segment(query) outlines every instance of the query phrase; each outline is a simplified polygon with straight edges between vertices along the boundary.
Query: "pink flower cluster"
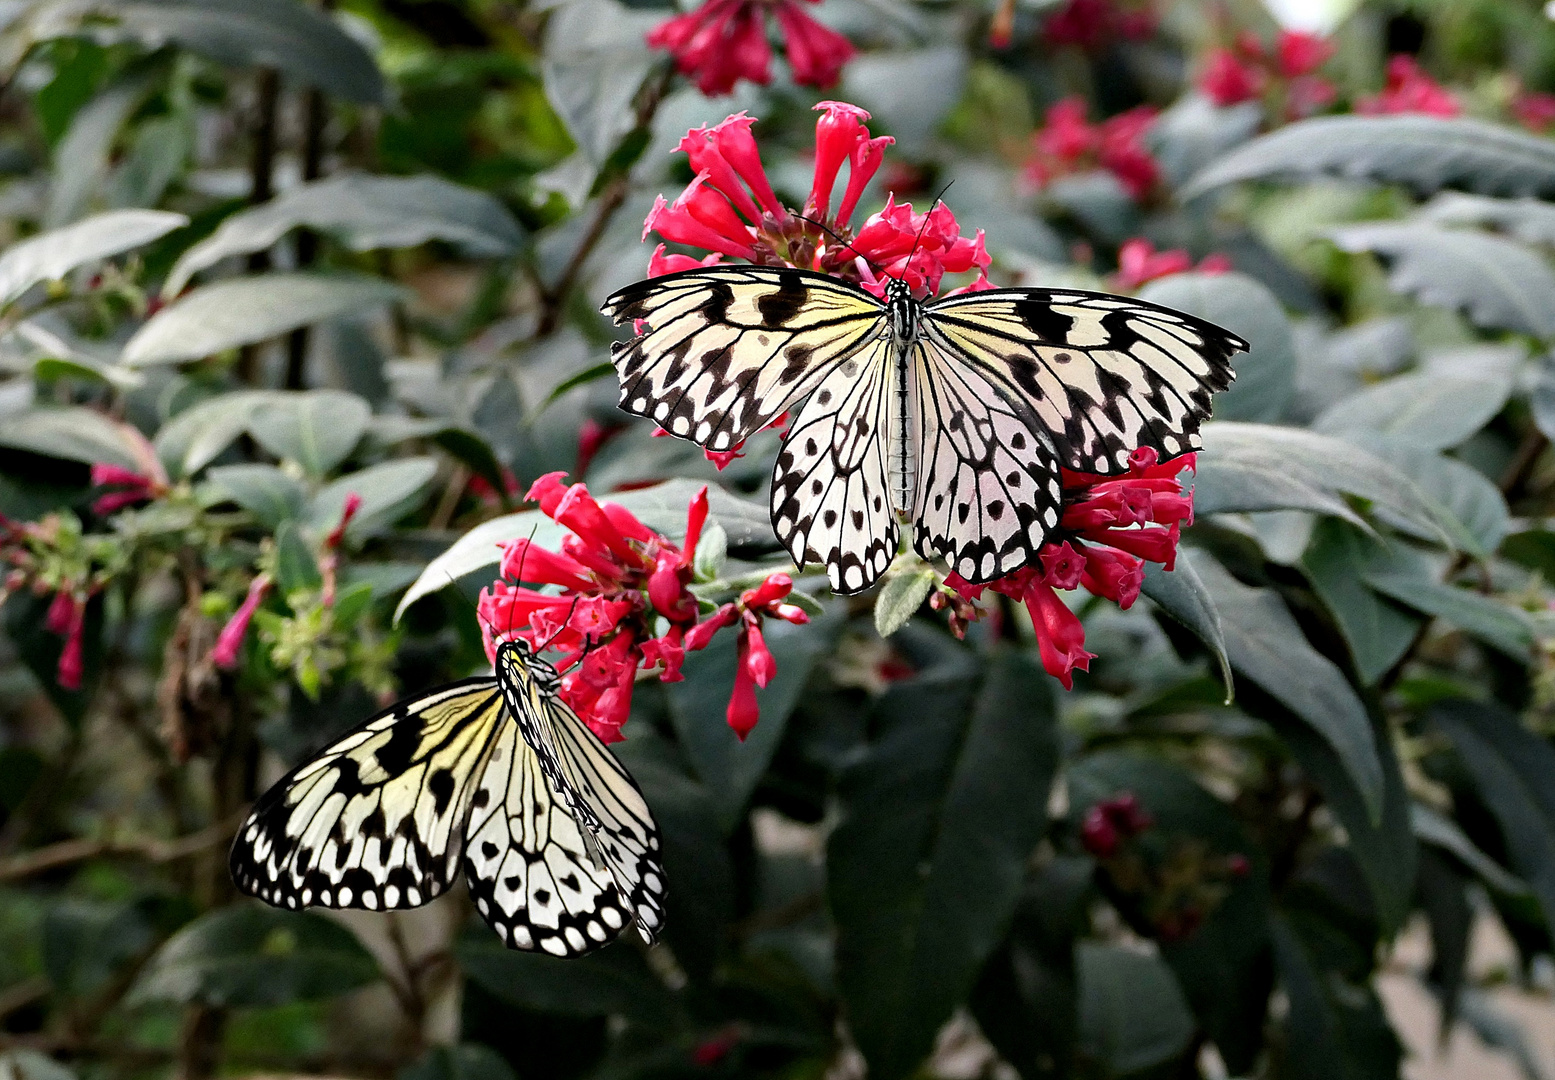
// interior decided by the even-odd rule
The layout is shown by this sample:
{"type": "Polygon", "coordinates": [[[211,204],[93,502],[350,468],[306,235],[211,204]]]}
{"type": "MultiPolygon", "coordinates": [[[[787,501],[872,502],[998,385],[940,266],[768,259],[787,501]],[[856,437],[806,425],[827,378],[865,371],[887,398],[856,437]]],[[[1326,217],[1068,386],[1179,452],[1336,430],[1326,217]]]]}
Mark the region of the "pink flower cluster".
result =
{"type": "Polygon", "coordinates": [[[1181,527],[1192,522],[1192,494],[1183,492],[1179,474],[1194,467],[1196,455],[1190,454],[1162,463],[1154,449],[1143,446],[1132,453],[1130,472],[1124,477],[1108,478],[1064,470],[1065,503],[1059,529],[1062,538],[1047,542],[1039,553],[1039,562],[987,585],[972,585],[953,573],[945,580],[964,600],[978,599],[985,588],[1025,603],[1032,619],[1043,667],[1069,690],[1073,684],[1072,670],[1087,670],[1093,655],[1084,649],[1084,626],[1056,592],[1084,586],[1091,594],[1107,598],[1127,610],[1139,596],[1147,560],[1173,569],[1181,527]]]}
{"type": "Polygon", "coordinates": [[[1182,249],[1170,249],[1158,252],[1150,240],[1143,238],[1132,238],[1120,246],[1118,257],[1118,270],[1111,280],[1111,286],[1121,292],[1130,292],[1150,281],[1194,270],[1208,274],[1226,273],[1232,268],[1228,256],[1217,253],[1205,256],[1195,268],[1188,252],[1182,249]]]}
{"type": "Polygon", "coordinates": [[[1272,49],[1251,32],[1239,35],[1233,47],[1212,49],[1206,56],[1198,81],[1198,88],[1217,105],[1228,106],[1271,95],[1286,118],[1295,119],[1309,116],[1332,103],[1337,95],[1334,85],[1316,73],[1334,53],[1333,44],[1321,35],[1282,29],[1272,49]]]}
{"type": "Polygon", "coordinates": [[[777,669],[760,629],[764,618],[773,617],[795,624],[809,621],[804,611],[787,601],[793,581],[779,572],[703,618],[697,598],[690,590],[696,551],[709,510],[705,486],[689,503],[685,543],[676,546],[617,503],[595,501],[584,484],[563,485],[560,472],[539,478],[525,497],[538,503],[542,513],[568,530],[556,552],[523,538],[503,544],[499,580],[481,594],[478,605],[488,652],[494,660],[497,641],[521,638],[536,649],[560,652],[561,696],[604,742],[617,741],[628,717],[638,670],[658,670],[662,681],[679,681],[686,652],[704,649],[724,626],[739,626],[738,667],[726,718],[742,739],[758,721],[755,688],[767,686],[777,669]],[[553,587],[551,592],[529,588],[523,582],[553,587]]]}
{"type": "Polygon", "coordinates": [[[1513,97],[1509,105],[1509,110],[1513,118],[1526,129],[1537,134],[1546,134],[1555,124],[1555,96],[1549,93],[1519,89],[1513,97]]]}
{"type": "Polygon", "coordinates": [[[877,295],[884,295],[884,277],[904,277],[920,296],[937,292],[944,274],[979,270],[979,280],[966,288],[987,288],[985,268],[990,264],[982,232],[965,238],[951,209],[939,202],[925,216],[889,196],[884,209],[868,218],[855,234],[850,224],[863,193],[883,162],[886,147],[895,141],[888,136],[870,137],[867,111],[846,103],[831,101],[819,103],[812,186],[802,213],[782,206],[768,181],[751,128],[756,121],[740,112],[712,127],[690,130],[680,143],[696,176],[672,204],[660,196],[644,223],[644,240],[651,231],[664,240],[710,252],[705,258],[667,253],[662,243],[650,257],[649,276],[718,263],[724,256],[762,265],[785,265],[820,271],[855,280],[877,295]],[[848,164],[848,180],[834,211],[832,201],[843,164],[848,164]]]}
{"type": "Polygon", "coordinates": [[[1054,46],[1073,46],[1089,52],[1098,52],[1116,40],[1144,40],[1154,32],[1158,20],[1150,2],[1127,5],[1113,0],[1065,0],[1043,23],[1042,34],[1045,41],[1054,46]]]}
{"type": "Polygon", "coordinates": [[[1150,106],[1139,106],[1094,125],[1088,123],[1086,101],[1078,95],[1060,101],[1047,110],[1045,126],[1034,135],[1032,151],[1024,166],[1024,178],[1034,189],[1041,189],[1059,177],[1101,169],[1112,173],[1136,201],[1145,199],[1154,189],[1160,177],[1159,166],[1144,143],[1144,137],[1158,115],[1150,106]]]}
{"type": "Polygon", "coordinates": [[[1106,860],[1116,854],[1121,843],[1148,831],[1154,824],[1154,817],[1140,805],[1134,793],[1125,791],[1093,805],[1086,813],[1082,822],[1080,836],[1082,845],[1090,854],[1106,860]]]}
{"type": "Polygon", "coordinates": [[[773,14],[783,37],[785,54],[796,83],[823,88],[834,86],[844,65],[856,52],[846,37],[811,18],[797,0],[709,0],[695,11],[669,19],[647,33],[648,46],[672,53],[679,71],[693,80],[704,95],[727,95],[741,79],[764,85],[770,83],[772,51],[767,37],[767,14],[773,14]]]}
{"type": "Polygon", "coordinates": [[[1446,117],[1460,115],[1462,107],[1454,94],[1431,78],[1413,58],[1407,55],[1399,54],[1391,57],[1387,66],[1385,87],[1380,93],[1355,101],[1355,112],[1363,114],[1384,114],[1417,113],[1446,117]]]}

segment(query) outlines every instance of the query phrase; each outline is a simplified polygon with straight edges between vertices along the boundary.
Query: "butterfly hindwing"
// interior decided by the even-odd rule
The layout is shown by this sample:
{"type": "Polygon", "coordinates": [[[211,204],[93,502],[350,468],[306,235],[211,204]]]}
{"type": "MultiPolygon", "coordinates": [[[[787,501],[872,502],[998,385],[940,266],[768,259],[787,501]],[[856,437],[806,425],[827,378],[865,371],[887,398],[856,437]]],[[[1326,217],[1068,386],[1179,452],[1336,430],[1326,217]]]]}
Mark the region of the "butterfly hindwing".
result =
{"type": "Polygon", "coordinates": [[[971,366],[952,360],[930,339],[914,347],[917,499],[914,508],[914,547],[924,559],[941,558],[966,581],[985,583],[1034,562],[1041,546],[1058,523],[1061,506],[1061,477],[1051,446],[971,366]]]}
{"type": "Polygon", "coordinates": [[[833,591],[854,593],[873,585],[896,555],[899,533],[890,487],[889,451],[894,375],[890,338],[882,337],[867,349],[834,368],[795,415],[778,456],[771,491],[771,515],[777,537],[798,564],[824,563],[833,591]]]}
{"type": "Polygon", "coordinates": [[[612,295],[601,309],[618,324],[632,320],[639,330],[636,337],[611,349],[620,382],[620,408],[654,420],[672,433],[715,451],[730,449],[765,426],[816,386],[833,364],[855,352],[877,329],[885,309],[865,291],[828,275],[784,267],[729,266],[690,270],[636,283],[612,295]]]}
{"type": "Polygon", "coordinates": [[[546,775],[537,754],[525,743],[516,725],[507,725],[499,735],[471,802],[465,865],[468,886],[478,912],[510,947],[565,956],[577,956],[601,947],[615,939],[631,918],[610,869],[595,862],[587,834],[546,775]]]}
{"type": "Polygon", "coordinates": [[[930,335],[965,362],[978,368],[1014,407],[1031,410],[1040,429],[1046,431],[1062,465],[1082,472],[1112,474],[1126,471],[1131,450],[1153,446],[1164,459],[1198,448],[1198,425],[1210,415],[1212,394],[1227,388],[1234,377],[1230,357],[1248,346],[1240,338],[1202,319],[1131,298],[1073,290],[1003,289],[961,295],[929,304],[922,319],[930,335]]]}
{"type": "Polygon", "coordinates": [[[374,716],[274,785],[258,802],[238,832],[229,856],[230,874],[240,890],[277,906],[391,909],[419,906],[446,890],[457,874],[464,841],[464,822],[474,778],[495,732],[508,724],[495,678],[476,678],[445,686],[374,716]]]}

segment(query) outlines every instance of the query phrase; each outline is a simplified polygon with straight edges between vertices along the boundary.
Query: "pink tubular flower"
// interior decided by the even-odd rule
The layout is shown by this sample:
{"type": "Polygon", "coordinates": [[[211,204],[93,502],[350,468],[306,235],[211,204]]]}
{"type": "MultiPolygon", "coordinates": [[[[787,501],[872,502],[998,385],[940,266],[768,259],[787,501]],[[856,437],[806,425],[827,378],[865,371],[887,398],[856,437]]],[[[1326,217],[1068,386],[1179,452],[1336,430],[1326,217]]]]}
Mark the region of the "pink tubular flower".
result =
{"type": "Polygon", "coordinates": [[[237,667],[240,649],[254,614],[270,590],[273,584],[268,574],[259,574],[251,583],[244,601],[222,629],[210,655],[212,663],[219,668],[230,670],[237,667]]]}
{"type": "Polygon", "coordinates": [[[963,236],[952,210],[939,202],[923,215],[889,195],[885,207],[854,230],[851,221],[868,185],[881,169],[891,137],[870,137],[868,112],[851,104],[829,101],[818,104],[815,162],[811,188],[801,214],[780,205],[764,172],[750,128],[754,121],[738,113],[711,129],[694,129],[680,142],[697,177],[672,205],[660,198],[646,221],[644,235],[655,231],[664,239],[714,253],[709,259],[666,254],[661,246],[650,259],[650,276],[708,264],[725,256],[768,266],[792,266],[834,274],[882,296],[886,277],[903,277],[921,297],[937,292],[945,274],[978,272],[969,289],[986,288],[986,269],[991,263],[981,231],[972,237],[963,236]],[[833,199],[844,164],[849,168],[847,182],[833,213],[833,199]]]}
{"type": "Polygon", "coordinates": [[[1276,44],[1275,53],[1279,73],[1287,78],[1296,78],[1309,75],[1321,68],[1333,55],[1335,50],[1331,41],[1321,35],[1308,32],[1285,29],[1280,31],[1276,44]]]}
{"type": "Polygon", "coordinates": [[[1150,3],[1128,5],[1117,0],[1066,0],[1044,23],[1042,33],[1044,40],[1054,46],[1074,46],[1089,52],[1097,52],[1118,39],[1141,40],[1150,36],[1155,29],[1156,17],[1150,3]]]}
{"type": "Polygon", "coordinates": [[[1510,102],[1510,111],[1514,119],[1526,129],[1536,134],[1546,134],[1555,124],[1555,95],[1539,92],[1519,90],[1510,102]]]}
{"type": "Polygon", "coordinates": [[[167,490],[167,485],[155,478],[110,463],[96,463],[91,466],[90,481],[93,487],[110,487],[115,489],[98,497],[92,504],[93,512],[105,518],[120,509],[154,498],[167,490]]]}
{"type": "Polygon", "coordinates": [[[1265,89],[1266,78],[1262,68],[1243,59],[1230,49],[1217,48],[1210,51],[1198,81],[1198,88],[1217,105],[1224,107],[1259,98],[1265,89]]]}
{"type": "Polygon", "coordinates": [[[1399,54],[1391,57],[1387,66],[1386,86],[1380,93],[1355,101],[1355,112],[1363,114],[1419,113],[1447,117],[1460,115],[1462,108],[1455,95],[1432,79],[1411,56],[1399,54]]]}
{"type": "Polygon", "coordinates": [[[1093,126],[1087,121],[1085,99],[1075,96],[1059,101],[1047,111],[1045,126],[1033,136],[1032,153],[1024,165],[1023,177],[1033,189],[1041,189],[1059,177],[1100,169],[1111,172],[1137,201],[1145,199],[1154,188],[1161,174],[1143,139],[1158,115],[1152,107],[1140,106],[1093,126]]]}
{"type": "Polygon", "coordinates": [[[55,594],[46,616],[45,627],[49,632],[66,639],[57,663],[56,682],[63,689],[73,691],[80,689],[84,670],[84,621],[86,602],[84,598],[67,589],[60,589],[55,594]]]}
{"type": "Polygon", "coordinates": [[[540,504],[540,511],[569,530],[557,551],[542,548],[526,537],[502,544],[499,579],[481,593],[478,606],[488,653],[494,660],[497,642],[521,637],[537,650],[548,649],[560,654],[561,696],[604,742],[616,741],[629,713],[638,671],[658,671],[661,681],[680,682],[685,653],[705,648],[722,628],[740,625],[739,667],[728,719],[743,738],[756,719],[755,686],[766,686],[776,667],[760,633],[760,620],[768,615],[794,622],[807,621],[804,613],[784,600],[793,586],[786,575],[776,575],[703,618],[697,599],[690,589],[697,548],[710,511],[705,486],[689,502],[685,538],[679,546],[645,526],[629,510],[615,503],[595,501],[584,484],[564,485],[559,472],[537,479],[526,497],[540,504]]]}
{"type": "MultiPolygon", "coordinates": [[[[1063,470],[1064,508],[1056,535],[1043,546],[1037,562],[987,585],[970,585],[953,572],[945,581],[963,601],[977,599],[987,588],[1025,604],[1031,616],[1044,668],[1071,690],[1074,669],[1086,670],[1094,655],[1085,650],[1083,625],[1055,591],[1081,587],[1126,609],[1137,599],[1143,582],[1145,562],[1157,562],[1172,570],[1181,527],[1192,522],[1192,496],[1184,492],[1178,475],[1196,465],[1193,453],[1163,463],[1154,449],[1143,446],[1130,456],[1130,470],[1125,476],[1104,477],[1063,470]]],[[[964,632],[967,615],[963,612],[953,628],[964,632]]],[[[948,599],[934,607],[951,607],[956,602],[948,599]]]]}
{"type": "Polygon", "coordinates": [[[1334,47],[1329,40],[1319,35],[1282,29],[1272,49],[1267,47],[1254,35],[1247,33],[1240,35],[1232,48],[1218,47],[1210,50],[1203,61],[1197,88],[1221,107],[1272,97],[1275,104],[1282,102],[1286,118],[1295,119],[1308,116],[1331,103],[1336,95],[1333,84],[1315,73],[1333,55],[1334,47]]]}
{"type": "Polygon", "coordinates": [[[770,11],[776,18],[795,83],[823,88],[833,85],[855,50],[847,38],[813,19],[797,0],[708,0],[698,10],[669,19],[647,34],[648,46],[672,53],[679,71],[693,80],[704,94],[715,96],[730,93],[741,79],[764,85],[771,81],[771,49],[767,40],[766,15],[770,11]]]}
{"type": "Polygon", "coordinates": [[[1213,254],[1205,257],[1195,268],[1188,253],[1182,249],[1156,250],[1148,239],[1134,237],[1120,246],[1118,258],[1119,268],[1111,282],[1112,287],[1123,292],[1134,291],[1147,282],[1196,269],[1201,273],[1216,274],[1232,269],[1229,260],[1225,255],[1213,254]]]}

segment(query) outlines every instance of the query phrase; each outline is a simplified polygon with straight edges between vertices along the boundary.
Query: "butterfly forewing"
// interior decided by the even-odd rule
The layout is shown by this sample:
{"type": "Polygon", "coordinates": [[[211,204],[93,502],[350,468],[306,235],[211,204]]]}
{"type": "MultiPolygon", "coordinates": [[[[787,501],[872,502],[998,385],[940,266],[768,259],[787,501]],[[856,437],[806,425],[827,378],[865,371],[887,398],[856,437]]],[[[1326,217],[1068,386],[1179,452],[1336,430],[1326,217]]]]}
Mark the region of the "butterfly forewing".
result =
{"type": "Polygon", "coordinates": [[[240,890],[277,906],[391,909],[419,906],[446,890],[458,873],[469,794],[495,732],[507,723],[496,679],[480,678],[452,684],[374,716],[274,785],[258,802],[239,830],[229,857],[231,875],[240,890]]]}
{"type": "Polygon", "coordinates": [[[1126,471],[1131,451],[1149,445],[1166,458],[1197,448],[1199,423],[1210,415],[1212,394],[1227,388],[1234,377],[1229,357],[1248,346],[1239,338],[1203,320],[1131,298],[1064,290],[1008,289],[968,294],[929,304],[923,319],[946,349],[982,371],[1011,406],[1030,409],[1065,467],[1085,472],[1110,474],[1126,471]]]}
{"type": "Polygon", "coordinates": [[[926,559],[941,558],[964,579],[975,583],[988,582],[1034,561],[1042,544],[1058,522],[1061,504],[1061,480],[1052,449],[1029,421],[1003,400],[972,366],[951,359],[933,339],[920,341],[913,354],[917,470],[917,499],[914,508],[914,549],[926,559]]]}
{"type": "Polygon", "coordinates": [[[827,275],[787,268],[717,267],[672,274],[634,284],[612,295],[601,309],[617,323],[633,321],[641,330],[635,338],[614,347],[611,355],[621,380],[620,406],[627,412],[651,418],[667,430],[713,450],[728,450],[767,425],[798,399],[811,392],[828,371],[878,332],[885,308],[864,291],[827,275]]]}
{"type": "Polygon", "coordinates": [[[798,564],[823,563],[833,590],[852,593],[868,587],[885,571],[896,554],[899,532],[892,500],[888,461],[895,372],[889,337],[880,337],[868,348],[840,364],[823,380],[793,418],[778,457],[770,497],[772,519],[776,535],[798,564]]]}

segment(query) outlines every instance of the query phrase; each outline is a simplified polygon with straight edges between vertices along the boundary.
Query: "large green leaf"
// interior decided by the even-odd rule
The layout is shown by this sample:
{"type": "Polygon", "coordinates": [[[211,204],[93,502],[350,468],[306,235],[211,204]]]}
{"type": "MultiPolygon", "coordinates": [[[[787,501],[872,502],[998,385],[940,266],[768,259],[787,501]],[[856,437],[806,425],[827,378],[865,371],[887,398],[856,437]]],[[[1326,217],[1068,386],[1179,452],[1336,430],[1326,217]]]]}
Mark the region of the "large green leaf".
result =
{"type": "Polygon", "coordinates": [[[1148,284],[1138,294],[1143,299],[1194,314],[1239,334],[1249,342],[1249,351],[1232,358],[1237,380],[1229,390],[1215,397],[1214,415],[1223,420],[1270,421],[1280,419],[1295,390],[1296,352],[1291,326],[1279,302],[1264,285],[1240,273],[1220,274],[1187,273],[1170,276],[1148,284]]]}
{"type": "Polygon", "coordinates": [[[1167,572],[1159,564],[1147,563],[1141,592],[1174,619],[1195,633],[1208,648],[1218,664],[1229,700],[1234,691],[1234,681],[1222,626],[1212,598],[1194,567],[1190,550],[1179,549],[1174,570],[1167,572]]]}
{"type": "Polygon", "coordinates": [[[109,463],[140,471],[145,467],[137,458],[125,426],[94,410],[84,407],[37,408],[0,420],[0,445],[72,461],[87,463],[109,463]]]}
{"type": "Polygon", "coordinates": [[[1390,261],[1389,286],[1421,302],[1463,311],[1478,325],[1492,329],[1526,333],[1547,341],[1555,337],[1555,274],[1541,256],[1520,243],[1480,232],[1448,229],[1420,222],[1388,222],[1346,227],[1332,234],[1344,250],[1372,252],[1390,261]]]}
{"type": "Polygon", "coordinates": [[[113,148],[125,123],[155,89],[166,69],[162,63],[134,64],[115,79],[75,114],[67,131],[54,150],[52,177],[43,221],[50,227],[62,226],[79,218],[87,209],[107,178],[111,164],[113,148]]]}
{"type": "Polygon", "coordinates": [[[622,137],[634,126],[632,100],[656,61],[644,40],[645,33],[663,19],[660,13],[630,10],[611,0],[571,0],[552,15],[547,26],[543,66],[543,82],[548,99],[586,159],[595,169],[604,164],[622,137]]]}
{"type": "Polygon", "coordinates": [[[0,257],[0,305],[9,304],[34,284],[63,277],[76,267],[120,254],[155,240],[189,222],[183,214],[152,210],[129,209],[105,212],[27,239],[11,246],[0,257]]]}
{"type": "Polygon", "coordinates": [[[1335,751],[1363,799],[1371,821],[1381,820],[1385,778],[1367,711],[1337,666],[1313,649],[1276,593],[1243,585],[1207,555],[1196,560],[1196,566],[1219,612],[1231,663],[1236,672],[1264,690],[1317,732],[1335,751]]]}
{"type": "Polygon", "coordinates": [[[1171,969],[1159,957],[1125,947],[1094,942],[1080,942],[1077,948],[1076,961],[1079,992],[1079,1027],[1082,1051],[1104,1068],[1107,1076],[1125,1076],[1161,1065],[1182,1055],[1191,1042],[1196,1024],[1171,969]]]}
{"type": "Polygon", "coordinates": [[[1533,891],[1547,926],[1555,927],[1555,785],[1555,748],[1522,725],[1517,716],[1495,703],[1460,700],[1439,703],[1430,709],[1430,719],[1451,740],[1473,781],[1479,797],[1496,817],[1511,863],[1533,891]]]}
{"type": "Polygon", "coordinates": [[[1455,226],[1469,225],[1490,227],[1528,243],[1547,245],[1555,244],[1555,204],[1535,198],[1502,199],[1445,191],[1420,208],[1417,217],[1440,225],[1455,226]]]}
{"type": "Polygon", "coordinates": [[[91,33],[101,39],[129,38],[157,48],[170,42],[226,65],[275,67],[300,83],[314,86],[334,96],[364,104],[386,104],[386,86],[375,62],[361,43],[328,18],[296,0],[67,0],[50,5],[33,29],[38,38],[60,36],[76,30],[84,19],[91,19],[91,33]]]}
{"type": "Polygon", "coordinates": [[[1410,574],[1367,571],[1364,575],[1366,583],[1375,590],[1420,612],[1443,619],[1485,642],[1515,660],[1526,663],[1531,660],[1535,642],[1534,628],[1528,615],[1522,610],[1488,596],[1410,574]]]}
{"type": "Polygon", "coordinates": [[[153,444],[162,463],[174,479],[190,475],[205,467],[248,431],[249,419],[258,407],[269,400],[275,392],[239,390],[221,394],[190,406],[165,423],[155,436],[153,444]]]}
{"type": "Polygon", "coordinates": [[[1312,422],[1313,430],[1338,436],[1357,431],[1403,441],[1433,452],[1461,444],[1474,435],[1501,411],[1512,393],[1516,360],[1522,356],[1521,350],[1493,346],[1476,350],[1465,360],[1482,359],[1479,375],[1459,374],[1468,364],[1449,373],[1424,370],[1375,383],[1329,407],[1312,422]]]}
{"type": "Polygon", "coordinates": [[[380,974],[372,957],[346,928],[315,913],[282,911],[254,904],[244,904],[217,909],[190,923],[164,943],[141,974],[129,998],[133,1002],[162,1001],[213,1005],[262,1007],[332,997],[376,980],[380,974]]]}
{"type": "Polygon", "coordinates": [[[277,393],[258,403],[248,417],[248,431],[264,449],[277,457],[299,463],[312,477],[321,478],[342,462],[355,447],[366,429],[372,411],[368,403],[355,395],[336,390],[313,390],[303,392],[277,393]]]}
{"type": "Polygon", "coordinates": [[[1237,148],[1210,165],[1181,190],[1179,198],[1190,199],[1220,185],[1247,180],[1327,174],[1405,184],[1421,192],[1452,186],[1485,194],[1555,196],[1555,144],[1516,129],[1465,118],[1442,118],[1420,115],[1322,117],[1287,125],[1237,148]]]}
{"type": "Polygon", "coordinates": [[[317,492],[309,504],[308,522],[316,531],[327,532],[340,521],[346,500],[353,493],[361,499],[360,505],[346,532],[347,539],[356,542],[380,528],[390,525],[420,505],[438,468],[436,458],[416,457],[383,462],[340,477],[317,492]]]}
{"type": "Polygon", "coordinates": [[[940,648],[944,660],[917,678],[896,684],[875,706],[880,729],[867,754],[846,772],[842,784],[843,815],[828,843],[828,892],[837,930],[837,978],[854,1035],[874,1077],[895,1080],[910,1073],[931,1049],[936,1032],[969,991],[979,969],[1005,932],[1021,890],[1027,859],[1042,833],[1058,748],[1050,681],[1031,659],[1010,650],[996,652],[980,682],[976,665],[946,640],[940,648]]]}
{"type": "Polygon", "coordinates": [[[497,257],[515,254],[524,245],[524,232],[504,205],[490,194],[462,186],[436,176],[397,177],[344,174],[289,189],[270,202],[232,215],[209,237],[185,251],[170,272],[162,290],[168,295],[177,295],[194,274],[232,256],[267,249],[293,228],[308,227],[325,233],[353,251],[412,247],[434,239],[454,244],[472,255],[497,257]]]}
{"type": "Polygon", "coordinates": [[[1508,528],[1510,515],[1506,502],[1496,484],[1467,463],[1407,442],[1354,432],[1347,437],[1412,480],[1419,490],[1429,492],[1429,498],[1441,514],[1439,527],[1423,527],[1419,519],[1407,516],[1385,504],[1376,504],[1379,516],[1395,527],[1423,539],[1439,539],[1444,529],[1464,551],[1483,558],[1496,551],[1508,528]]]}
{"type": "Polygon", "coordinates": [[[1356,671],[1363,683],[1370,686],[1395,666],[1412,644],[1423,621],[1371,589],[1363,576],[1363,567],[1379,563],[1384,571],[1398,574],[1421,573],[1418,567],[1402,571],[1392,564],[1403,561],[1401,552],[1390,559],[1388,549],[1379,541],[1343,521],[1331,519],[1318,522],[1299,564],[1316,592],[1334,618],[1349,647],[1356,671]]]}
{"type": "Polygon", "coordinates": [[[256,343],[303,326],[338,318],[357,317],[404,297],[404,289],[382,279],[359,275],[295,272],[264,274],[225,280],[197,289],[154,315],[126,342],[121,362],[134,366],[191,361],[243,345],[256,343]]]}
{"type": "Polygon", "coordinates": [[[1276,916],[1273,929],[1274,949],[1279,976],[1289,1002],[1286,1037],[1280,1075],[1296,1080],[1377,1080],[1398,1075],[1401,1048],[1373,988],[1358,983],[1331,963],[1333,955],[1345,948],[1332,942],[1338,932],[1319,920],[1304,915],[1298,919],[1276,916]]]}
{"type": "Polygon", "coordinates": [[[266,464],[236,464],[212,468],[208,474],[208,501],[212,503],[228,499],[254,514],[261,524],[273,531],[282,521],[298,519],[302,516],[306,502],[306,492],[301,483],[279,468],[266,464]]]}
{"type": "Polygon", "coordinates": [[[768,686],[755,690],[761,720],[742,741],[726,723],[725,711],[733,690],[737,665],[737,637],[733,628],[720,633],[706,649],[685,655],[682,681],[665,685],[671,721],[694,772],[705,785],[722,828],[729,833],[741,822],[745,805],[768,766],[782,738],[788,718],[799,701],[815,662],[831,652],[846,620],[840,604],[831,611],[803,626],[769,619],[762,632],[776,662],[777,673],[768,686]]]}

